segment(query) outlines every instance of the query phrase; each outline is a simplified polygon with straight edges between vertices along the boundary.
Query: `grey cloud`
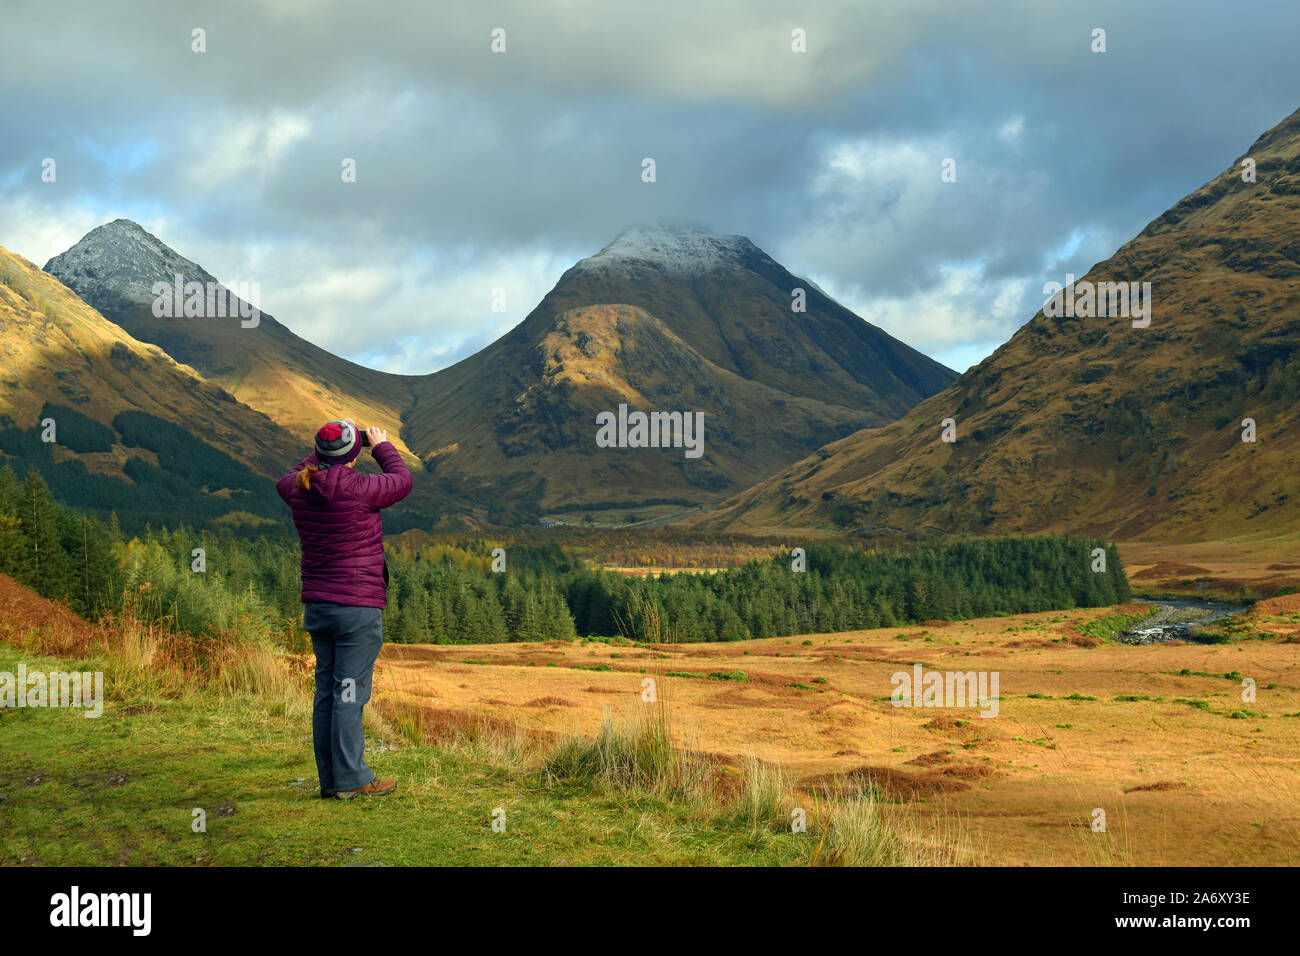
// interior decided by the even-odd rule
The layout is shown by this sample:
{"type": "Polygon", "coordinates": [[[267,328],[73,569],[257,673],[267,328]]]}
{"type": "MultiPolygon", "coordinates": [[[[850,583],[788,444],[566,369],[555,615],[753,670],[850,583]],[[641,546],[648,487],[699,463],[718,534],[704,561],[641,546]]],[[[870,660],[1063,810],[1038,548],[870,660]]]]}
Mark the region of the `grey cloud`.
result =
{"type": "MultiPolygon", "coordinates": [[[[833,2],[808,11],[780,2],[613,4],[387,4],[382,15],[342,2],[67,3],[52,17],[47,3],[9,2],[0,43],[0,83],[7,107],[0,147],[0,212],[84,222],[87,212],[167,223],[164,239],[216,272],[260,268],[302,298],[266,306],[295,330],[347,355],[406,372],[449,363],[519,319],[574,258],[595,252],[629,223],[691,220],[723,233],[744,233],[796,272],[836,288],[863,314],[901,322],[889,331],[932,351],[1008,337],[1041,303],[1041,282],[1089,267],[1240,154],[1255,136],[1295,109],[1297,8],[1254,7],[1249,17],[1206,1],[1053,5],[1017,0],[981,4],[833,2]],[[367,324],[394,339],[390,348],[352,346],[353,303],[330,304],[326,271],[389,275],[367,324]],[[826,187],[826,155],[861,142],[881,144],[911,165],[873,165],[869,175],[826,187]],[[486,331],[476,303],[501,282],[523,291],[486,331]],[[58,186],[39,183],[39,161],[48,154],[61,163],[58,186]],[[938,162],[949,154],[958,160],[958,183],[939,184],[938,162]],[[359,182],[342,185],[338,165],[345,155],[358,161],[359,182]],[[507,28],[508,54],[488,53],[489,30],[507,28]],[[809,54],[789,52],[790,29],[808,29],[809,54]],[[1087,52],[1093,26],[1108,29],[1108,53],[1087,52]],[[1048,256],[1078,231],[1085,239],[1059,263],[1048,256]],[[206,28],[209,53],[191,54],[188,34],[206,28]],[[639,181],[643,156],[657,159],[658,183],[639,181]],[[955,267],[976,270],[958,285],[946,280],[955,267]],[[996,316],[967,302],[1000,302],[996,316]]],[[[48,245],[58,229],[0,220],[0,243],[41,262],[59,249],[16,247],[16,240],[48,245]]]]}

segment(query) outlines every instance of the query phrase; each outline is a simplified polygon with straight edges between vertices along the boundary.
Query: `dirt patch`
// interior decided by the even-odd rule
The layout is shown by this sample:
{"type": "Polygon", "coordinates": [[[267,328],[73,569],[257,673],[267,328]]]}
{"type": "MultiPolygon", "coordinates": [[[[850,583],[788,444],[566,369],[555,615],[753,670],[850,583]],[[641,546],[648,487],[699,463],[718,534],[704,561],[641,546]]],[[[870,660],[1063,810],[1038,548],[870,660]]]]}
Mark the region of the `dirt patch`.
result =
{"type": "MultiPolygon", "coordinates": [[[[437,744],[464,738],[476,739],[486,735],[512,737],[519,734],[528,740],[551,742],[558,736],[551,732],[527,727],[515,721],[465,709],[439,707],[431,704],[413,705],[408,702],[406,707],[415,706],[419,712],[416,722],[421,729],[421,735],[425,744],[437,744]]],[[[391,717],[391,713],[381,702],[380,709],[386,717],[391,717]]]]}
{"type": "Polygon", "coordinates": [[[931,767],[949,762],[953,759],[952,755],[945,751],[936,751],[920,755],[904,763],[924,767],[931,767]]]}
{"type": "Polygon", "coordinates": [[[945,767],[941,772],[944,776],[964,780],[978,780],[992,775],[996,772],[992,766],[987,763],[979,764],[964,764],[945,767]]]}
{"type": "Polygon", "coordinates": [[[1179,782],[1162,781],[1149,784],[1140,785],[1125,789],[1125,793],[1144,792],[1161,792],[1186,788],[1187,784],[1179,782]]]}
{"type": "Polygon", "coordinates": [[[1289,613],[1300,612],[1300,592],[1271,598],[1257,602],[1251,609],[1251,616],[1275,616],[1289,613]]]}
{"type": "Polygon", "coordinates": [[[942,715],[936,717],[922,725],[925,729],[943,731],[955,731],[964,729],[969,726],[969,721],[942,715]]]}
{"type": "Polygon", "coordinates": [[[1140,572],[1130,575],[1134,579],[1151,579],[1173,577],[1185,577],[1211,574],[1211,570],[1200,566],[1170,561],[1161,561],[1156,564],[1140,572]]]}
{"type": "Polygon", "coordinates": [[[875,789],[886,799],[904,801],[936,794],[967,790],[972,785],[966,780],[987,775],[987,772],[967,773],[960,767],[947,767],[942,770],[906,771],[888,767],[864,766],[845,772],[820,774],[807,779],[800,785],[810,792],[824,794],[834,798],[852,798],[875,789]]]}

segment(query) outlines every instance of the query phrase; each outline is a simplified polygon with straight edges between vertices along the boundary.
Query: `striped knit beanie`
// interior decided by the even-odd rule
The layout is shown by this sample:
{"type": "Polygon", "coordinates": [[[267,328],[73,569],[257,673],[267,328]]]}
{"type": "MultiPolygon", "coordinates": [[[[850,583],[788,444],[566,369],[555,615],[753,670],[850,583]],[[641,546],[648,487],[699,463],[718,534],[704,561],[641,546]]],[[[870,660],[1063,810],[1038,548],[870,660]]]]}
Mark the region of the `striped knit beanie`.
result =
{"type": "Polygon", "coordinates": [[[327,468],[335,465],[346,465],[357,457],[361,448],[361,442],[355,425],[347,420],[329,421],[320,428],[315,437],[315,452],[323,467],[327,468]]]}

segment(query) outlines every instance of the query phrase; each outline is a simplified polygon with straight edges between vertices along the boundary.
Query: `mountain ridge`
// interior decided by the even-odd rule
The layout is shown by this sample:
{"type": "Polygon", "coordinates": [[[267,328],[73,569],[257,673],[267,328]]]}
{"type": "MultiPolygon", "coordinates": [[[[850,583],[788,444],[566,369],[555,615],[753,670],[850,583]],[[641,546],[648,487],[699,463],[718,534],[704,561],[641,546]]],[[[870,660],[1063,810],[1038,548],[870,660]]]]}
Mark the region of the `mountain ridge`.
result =
{"type": "Polygon", "coordinates": [[[153,344],[221,386],[250,406],[266,413],[306,441],[323,421],[346,413],[367,424],[385,427],[399,449],[412,461],[417,457],[401,442],[401,411],[410,404],[410,377],[371,369],[330,353],[297,335],[272,316],[259,310],[256,325],[246,326],[239,316],[190,318],[153,315],[153,283],[164,282],[170,289],[177,274],[186,282],[225,287],[201,266],[188,259],[129,219],[118,219],[97,227],[64,252],[51,258],[44,268],[134,338],[153,344]]]}
{"type": "Polygon", "coordinates": [[[814,289],[805,289],[808,312],[792,311],[792,291],[803,283],[744,238],[638,226],[568,269],[523,321],[485,349],[424,379],[406,424],[412,445],[427,449],[425,464],[450,481],[489,483],[506,470],[531,483],[511,486],[513,496],[525,492],[543,508],[628,498],[630,488],[645,498],[681,496],[700,504],[829,438],[870,423],[887,421],[955,377],[955,373],[885,334],[814,289]],[[594,415],[617,404],[619,390],[632,390],[652,403],[646,410],[704,411],[710,448],[699,462],[603,453],[594,448],[594,415]],[[474,407],[491,410],[491,420],[457,427],[474,407]],[[594,373],[591,349],[604,356],[604,374],[594,373]]]}
{"type": "Polygon", "coordinates": [[[544,507],[607,504],[611,499],[681,497],[700,505],[750,483],[830,439],[897,417],[957,374],[863,321],[808,281],[796,277],[743,236],[717,236],[696,227],[632,226],[599,251],[573,264],[525,319],[487,347],[448,368],[420,376],[396,376],[359,366],[302,340],[265,312],[256,328],[242,328],[238,318],[172,319],[152,315],[152,284],[181,275],[186,281],[217,282],[211,275],[130,220],[113,220],[47,263],[48,270],[130,334],[154,343],[304,439],[327,417],[344,414],[387,427],[413,465],[423,462],[458,500],[510,521],[533,517],[544,507]],[[610,454],[595,447],[593,417],[624,394],[668,411],[684,403],[706,415],[715,452],[699,461],[610,454]],[[794,310],[795,290],[801,288],[807,311],[794,310]]]}
{"type": "MultiPolygon", "coordinates": [[[[96,383],[85,379],[88,373],[98,372],[132,383],[133,394],[147,399],[122,398],[121,407],[153,412],[175,406],[178,396],[195,396],[240,420],[221,425],[222,415],[202,419],[215,437],[233,442],[245,435],[276,454],[265,459],[255,451],[252,457],[268,467],[267,476],[276,472],[268,466],[295,447],[290,436],[266,416],[240,405],[228,391],[202,378],[193,368],[172,359],[160,347],[136,341],[96,312],[72,292],[22,256],[0,247],[0,310],[3,314],[4,353],[11,373],[21,371],[21,376],[3,379],[5,408],[24,415],[56,396],[73,406],[80,406],[102,419],[109,409],[101,406],[109,393],[91,389],[96,383]],[[65,355],[66,370],[48,364],[50,353],[56,349],[65,355]],[[35,373],[43,369],[51,373],[43,377],[35,373]]],[[[111,385],[113,394],[122,395],[126,390],[121,384],[111,385]]]]}
{"type": "Polygon", "coordinates": [[[1150,327],[1134,329],[1128,319],[1070,317],[1039,311],[993,354],[895,422],[840,439],[704,513],[685,519],[684,526],[720,531],[845,531],[888,534],[1073,531],[1162,540],[1218,537],[1285,526],[1300,516],[1300,487],[1291,464],[1300,434],[1300,360],[1300,114],[1299,110],[1259,137],[1245,155],[1255,159],[1257,182],[1244,182],[1240,164],[1232,165],[1179,201],[1075,283],[1148,280],[1157,297],[1150,327]],[[956,420],[957,442],[940,441],[945,418],[956,420]],[[1242,442],[1246,418],[1258,424],[1257,441],[1242,442]]]}

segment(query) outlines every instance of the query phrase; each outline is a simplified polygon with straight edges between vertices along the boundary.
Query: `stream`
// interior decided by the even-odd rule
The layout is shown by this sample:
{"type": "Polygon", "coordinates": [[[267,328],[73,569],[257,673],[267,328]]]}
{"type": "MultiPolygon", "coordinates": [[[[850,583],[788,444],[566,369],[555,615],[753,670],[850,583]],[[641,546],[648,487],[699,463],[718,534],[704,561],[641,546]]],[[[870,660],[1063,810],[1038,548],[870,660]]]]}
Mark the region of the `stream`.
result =
{"type": "Polygon", "coordinates": [[[1123,643],[1139,645],[1161,643],[1173,640],[1198,641],[1196,628],[1209,622],[1233,616],[1247,610],[1250,605],[1187,599],[1171,599],[1134,596],[1133,600],[1153,604],[1158,607],[1154,614],[1118,636],[1118,640],[1123,643]]]}

